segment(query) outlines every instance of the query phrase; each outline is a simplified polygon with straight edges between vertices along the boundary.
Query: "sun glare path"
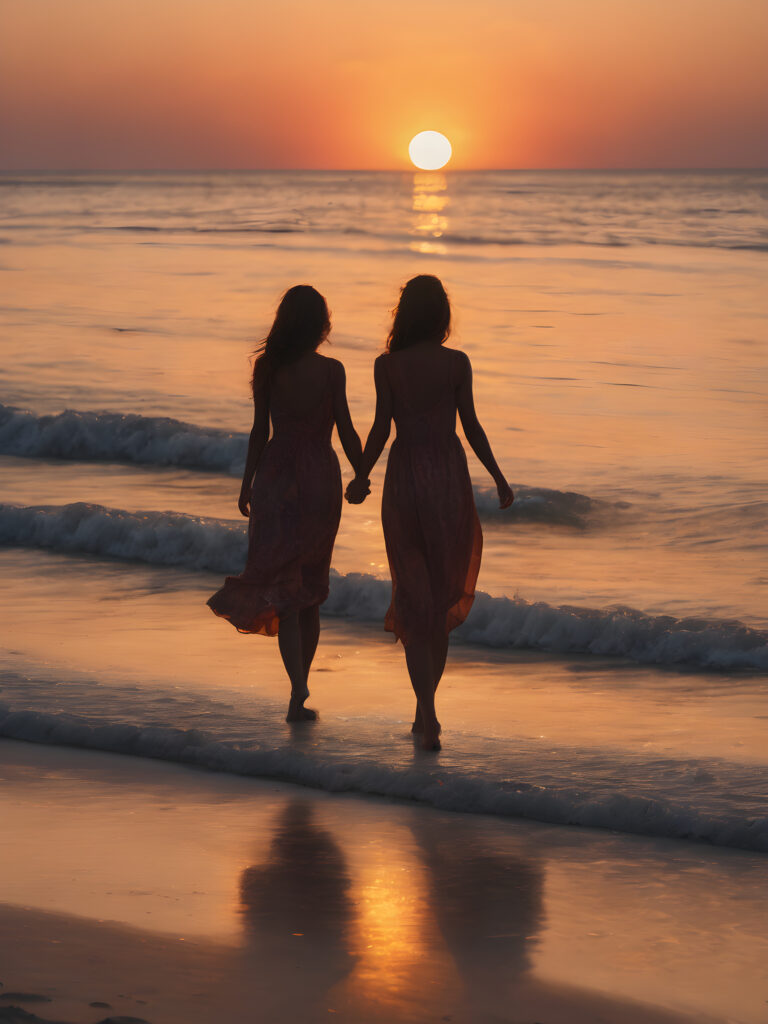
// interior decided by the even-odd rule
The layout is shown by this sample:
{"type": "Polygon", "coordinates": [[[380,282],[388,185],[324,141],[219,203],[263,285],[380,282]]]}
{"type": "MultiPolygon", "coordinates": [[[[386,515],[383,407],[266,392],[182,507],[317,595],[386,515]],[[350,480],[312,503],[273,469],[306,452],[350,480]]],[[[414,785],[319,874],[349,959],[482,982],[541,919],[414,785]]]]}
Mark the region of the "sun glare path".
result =
{"type": "Polygon", "coordinates": [[[414,165],[421,170],[437,170],[443,168],[451,158],[452,148],[450,143],[446,136],[438,132],[429,130],[420,132],[411,139],[408,149],[410,158],[414,165]]]}

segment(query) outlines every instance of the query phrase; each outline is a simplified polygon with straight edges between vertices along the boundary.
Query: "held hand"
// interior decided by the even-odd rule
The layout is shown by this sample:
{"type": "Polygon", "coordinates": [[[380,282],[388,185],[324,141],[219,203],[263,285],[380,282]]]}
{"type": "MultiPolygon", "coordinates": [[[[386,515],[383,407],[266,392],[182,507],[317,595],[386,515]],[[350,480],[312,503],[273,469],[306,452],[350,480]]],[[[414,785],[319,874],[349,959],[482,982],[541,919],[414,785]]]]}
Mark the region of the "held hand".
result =
{"type": "Polygon", "coordinates": [[[249,518],[250,512],[250,492],[244,488],[241,491],[238,501],[238,507],[240,512],[244,517],[249,518]]]}
{"type": "Polygon", "coordinates": [[[513,491],[505,479],[502,478],[497,484],[497,489],[500,506],[499,504],[500,509],[506,509],[513,503],[514,497],[513,491]]]}
{"type": "Polygon", "coordinates": [[[345,494],[346,500],[351,504],[362,504],[365,498],[370,492],[370,481],[365,479],[355,478],[348,484],[345,494]]]}

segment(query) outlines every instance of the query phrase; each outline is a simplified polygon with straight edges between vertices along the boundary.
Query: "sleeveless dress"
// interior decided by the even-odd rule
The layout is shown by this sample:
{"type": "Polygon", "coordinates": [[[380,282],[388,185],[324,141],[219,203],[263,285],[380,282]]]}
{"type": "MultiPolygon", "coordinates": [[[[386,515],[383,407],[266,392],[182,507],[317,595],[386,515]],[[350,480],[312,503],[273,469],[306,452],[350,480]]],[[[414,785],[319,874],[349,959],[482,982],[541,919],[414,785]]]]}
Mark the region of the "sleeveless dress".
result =
{"type": "Polygon", "coordinates": [[[251,494],[247,562],[242,575],[226,578],[224,586],[206,602],[215,614],[229,620],[240,632],[276,636],[281,615],[324,603],[328,596],[330,561],[341,514],[342,492],[339,462],[331,444],[334,415],[331,377],[333,365],[329,359],[327,385],[316,407],[298,414],[283,401],[269,401],[273,432],[257,465],[251,494]]]}
{"type": "Polygon", "coordinates": [[[436,402],[420,409],[408,396],[406,374],[396,355],[382,356],[392,395],[393,413],[397,434],[389,453],[382,500],[382,522],[392,582],[392,597],[384,626],[405,644],[443,630],[447,633],[464,621],[472,605],[482,552],[482,536],[464,449],[455,431],[456,415],[457,360],[450,360],[445,385],[436,402]]]}

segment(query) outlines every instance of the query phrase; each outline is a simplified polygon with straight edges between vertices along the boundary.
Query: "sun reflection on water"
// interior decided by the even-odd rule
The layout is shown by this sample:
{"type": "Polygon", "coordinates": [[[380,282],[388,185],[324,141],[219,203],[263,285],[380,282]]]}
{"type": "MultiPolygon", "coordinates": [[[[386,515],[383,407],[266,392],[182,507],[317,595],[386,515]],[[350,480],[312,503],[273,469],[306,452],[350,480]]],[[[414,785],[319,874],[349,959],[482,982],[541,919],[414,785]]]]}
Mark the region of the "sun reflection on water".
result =
{"type": "Polygon", "coordinates": [[[442,255],[448,252],[445,244],[439,241],[445,234],[448,228],[448,219],[444,212],[449,204],[446,175],[439,172],[420,172],[413,175],[413,194],[412,209],[413,213],[412,230],[415,239],[409,244],[412,250],[420,253],[442,255]]]}

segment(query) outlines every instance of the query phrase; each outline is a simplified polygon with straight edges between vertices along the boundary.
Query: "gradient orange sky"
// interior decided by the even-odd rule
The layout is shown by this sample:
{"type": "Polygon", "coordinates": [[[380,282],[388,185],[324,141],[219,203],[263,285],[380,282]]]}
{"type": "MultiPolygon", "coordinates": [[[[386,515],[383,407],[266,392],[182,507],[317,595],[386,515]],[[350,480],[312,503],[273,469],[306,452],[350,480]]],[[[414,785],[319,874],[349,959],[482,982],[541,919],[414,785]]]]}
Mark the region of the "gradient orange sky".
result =
{"type": "Polygon", "coordinates": [[[413,134],[428,127],[445,133],[455,146],[451,168],[612,167],[752,167],[768,165],[768,0],[0,0],[0,169],[235,168],[408,168],[407,143],[413,134]]]}

